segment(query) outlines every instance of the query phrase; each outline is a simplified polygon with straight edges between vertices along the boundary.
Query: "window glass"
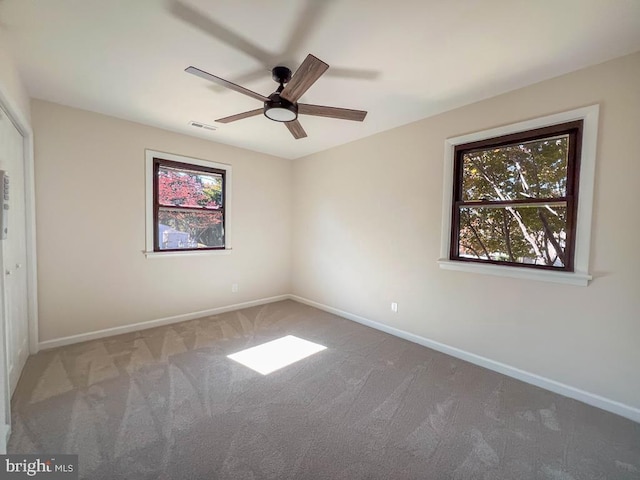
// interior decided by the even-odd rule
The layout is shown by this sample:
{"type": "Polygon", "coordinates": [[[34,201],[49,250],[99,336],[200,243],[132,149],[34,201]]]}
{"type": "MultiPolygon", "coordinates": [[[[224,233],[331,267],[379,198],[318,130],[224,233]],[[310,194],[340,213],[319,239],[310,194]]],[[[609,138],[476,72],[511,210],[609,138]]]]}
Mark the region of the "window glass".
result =
{"type": "Polygon", "coordinates": [[[159,205],[172,206],[197,207],[211,209],[219,209],[223,205],[222,190],[223,176],[219,174],[192,171],[160,165],[158,171],[158,183],[159,205]]]}
{"type": "Polygon", "coordinates": [[[158,243],[160,250],[175,249],[188,249],[224,247],[224,232],[222,212],[197,212],[166,208],[159,209],[157,229],[158,235],[158,243]]]}
{"type": "Polygon", "coordinates": [[[535,197],[540,198],[564,197],[566,194],[569,138],[568,134],[559,137],[491,148],[486,148],[465,153],[463,157],[463,200],[478,200],[489,199],[496,200],[519,199],[535,197]]]}
{"type": "Polygon", "coordinates": [[[217,249],[225,249],[225,220],[224,203],[225,171],[155,158],[154,163],[154,251],[165,251],[217,249]]]}
{"type": "Polygon", "coordinates": [[[451,249],[450,256],[452,260],[469,261],[572,271],[575,240],[575,220],[577,208],[577,178],[579,167],[579,156],[576,146],[581,135],[582,121],[568,123],[458,146],[455,150],[455,175],[451,249]]]}
{"type": "Polygon", "coordinates": [[[556,267],[564,267],[566,263],[565,257],[567,234],[566,206],[562,204],[543,204],[513,207],[463,207],[460,213],[460,233],[458,253],[460,257],[481,259],[499,262],[509,262],[533,265],[544,265],[556,267]]]}

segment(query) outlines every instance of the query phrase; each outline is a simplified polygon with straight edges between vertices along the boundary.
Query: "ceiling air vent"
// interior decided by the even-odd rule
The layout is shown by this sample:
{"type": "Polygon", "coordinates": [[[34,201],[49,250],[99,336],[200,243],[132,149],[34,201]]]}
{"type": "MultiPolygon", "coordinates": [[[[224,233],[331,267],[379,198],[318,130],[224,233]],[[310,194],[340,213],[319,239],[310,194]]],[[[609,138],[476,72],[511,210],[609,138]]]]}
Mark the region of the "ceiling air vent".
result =
{"type": "Polygon", "coordinates": [[[207,130],[214,131],[218,129],[215,126],[206,124],[199,122],[194,121],[190,121],[189,124],[190,126],[198,128],[202,128],[207,130]]]}

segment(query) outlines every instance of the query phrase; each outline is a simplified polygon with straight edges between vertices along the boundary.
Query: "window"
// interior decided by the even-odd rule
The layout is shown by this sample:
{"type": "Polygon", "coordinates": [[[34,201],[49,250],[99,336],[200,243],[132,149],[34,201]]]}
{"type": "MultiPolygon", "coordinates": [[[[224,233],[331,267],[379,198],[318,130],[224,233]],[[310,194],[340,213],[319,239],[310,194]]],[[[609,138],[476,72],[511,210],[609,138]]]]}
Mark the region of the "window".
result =
{"type": "Polygon", "coordinates": [[[579,150],[581,142],[583,121],[578,121],[455,146],[455,171],[450,260],[516,265],[532,268],[545,268],[573,271],[573,260],[579,167],[579,150]]]}
{"type": "Polygon", "coordinates": [[[598,115],[598,105],[445,140],[445,162],[442,242],[440,268],[581,285],[587,285],[591,278],[588,269],[598,115]]]}
{"type": "Polygon", "coordinates": [[[230,167],[226,165],[147,150],[147,254],[188,253],[204,251],[212,252],[228,250],[228,191],[230,167]]]}

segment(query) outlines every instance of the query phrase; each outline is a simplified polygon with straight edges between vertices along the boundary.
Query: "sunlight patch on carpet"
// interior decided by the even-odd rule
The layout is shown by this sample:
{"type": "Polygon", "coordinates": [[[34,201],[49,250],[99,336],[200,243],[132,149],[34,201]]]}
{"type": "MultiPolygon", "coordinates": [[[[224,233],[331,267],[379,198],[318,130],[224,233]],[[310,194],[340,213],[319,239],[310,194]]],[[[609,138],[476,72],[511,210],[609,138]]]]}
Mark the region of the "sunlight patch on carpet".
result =
{"type": "Polygon", "coordinates": [[[278,339],[228,355],[229,358],[250,368],[264,375],[265,375],[296,362],[316,353],[326,349],[327,347],[291,335],[287,335],[278,339]]]}

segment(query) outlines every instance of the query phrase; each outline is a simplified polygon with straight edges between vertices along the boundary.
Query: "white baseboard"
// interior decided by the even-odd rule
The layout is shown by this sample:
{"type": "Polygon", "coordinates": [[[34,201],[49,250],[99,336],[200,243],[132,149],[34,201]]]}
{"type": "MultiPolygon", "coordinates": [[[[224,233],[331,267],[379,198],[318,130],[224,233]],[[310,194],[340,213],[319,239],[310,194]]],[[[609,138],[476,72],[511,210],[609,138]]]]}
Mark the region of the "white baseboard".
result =
{"type": "Polygon", "coordinates": [[[512,366],[432,340],[414,334],[323,304],[295,295],[289,295],[288,298],[373,328],[449,355],[522,381],[610,412],[640,423],[640,409],[556,381],[512,366]]]}
{"type": "Polygon", "coordinates": [[[266,304],[288,299],[291,297],[285,294],[277,296],[264,298],[205,310],[147,321],[89,332],[45,341],[38,343],[39,350],[48,349],[93,340],[147,329],[181,322],[223,313],[230,311],[266,304]]]}

